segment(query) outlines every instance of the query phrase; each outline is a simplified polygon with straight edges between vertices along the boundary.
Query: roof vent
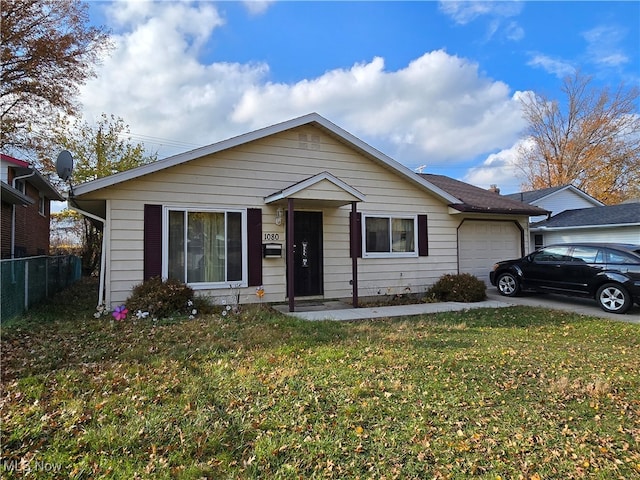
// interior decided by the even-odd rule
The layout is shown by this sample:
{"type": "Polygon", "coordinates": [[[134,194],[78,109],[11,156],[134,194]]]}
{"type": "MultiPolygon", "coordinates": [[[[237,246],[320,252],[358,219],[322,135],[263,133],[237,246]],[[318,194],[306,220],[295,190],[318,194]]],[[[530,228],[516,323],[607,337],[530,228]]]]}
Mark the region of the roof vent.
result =
{"type": "Polygon", "coordinates": [[[320,150],[320,136],[315,134],[309,135],[305,133],[298,133],[299,148],[310,150],[320,150]]]}

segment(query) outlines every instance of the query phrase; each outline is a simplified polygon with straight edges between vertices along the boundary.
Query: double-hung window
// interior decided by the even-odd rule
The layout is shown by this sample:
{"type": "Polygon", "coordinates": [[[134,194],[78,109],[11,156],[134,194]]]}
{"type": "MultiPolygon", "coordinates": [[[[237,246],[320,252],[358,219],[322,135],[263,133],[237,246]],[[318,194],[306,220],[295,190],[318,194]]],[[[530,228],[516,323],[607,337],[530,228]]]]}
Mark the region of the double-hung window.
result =
{"type": "Polygon", "coordinates": [[[167,252],[165,265],[167,277],[187,283],[193,286],[209,287],[226,286],[230,283],[246,284],[246,261],[245,257],[246,231],[245,212],[232,210],[185,209],[167,208],[167,252]]]}
{"type": "Polygon", "coordinates": [[[417,237],[416,216],[397,216],[365,215],[363,224],[364,242],[364,257],[387,257],[391,256],[404,257],[410,257],[417,256],[417,237]]]}

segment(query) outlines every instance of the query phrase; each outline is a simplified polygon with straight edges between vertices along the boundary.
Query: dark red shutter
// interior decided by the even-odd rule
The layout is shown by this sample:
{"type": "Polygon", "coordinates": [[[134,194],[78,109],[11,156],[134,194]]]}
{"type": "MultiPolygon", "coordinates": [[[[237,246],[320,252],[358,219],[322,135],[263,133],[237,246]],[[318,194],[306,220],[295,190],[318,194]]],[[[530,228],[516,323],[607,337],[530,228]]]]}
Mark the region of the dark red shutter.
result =
{"type": "Polygon", "coordinates": [[[428,256],[428,236],[427,215],[418,215],[418,256],[428,256]]]}
{"type": "Polygon", "coordinates": [[[259,208],[251,209],[250,207],[247,211],[247,240],[248,282],[248,286],[262,286],[262,210],[259,208]]]}
{"type": "Polygon", "coordinates": [[[158,205],[144,204],[144,251],[143,255],[144,263],[143,279],[147,280],[152,277],[161,276],[162,272],[162,206],[158,205]]]}
{"type": "MultiPolygon", "coordinates": [[[[360,258],[362,257],[362,214],[359,212],[356,213],[355,231],[353,236],[354,242],[350,242],[350,257],[353,257],[353,247],[355,246],[356,252],[356,256],[360,258]]],[[[350,226],[353,215],[353,212],[350,212],[350,226]]]]}

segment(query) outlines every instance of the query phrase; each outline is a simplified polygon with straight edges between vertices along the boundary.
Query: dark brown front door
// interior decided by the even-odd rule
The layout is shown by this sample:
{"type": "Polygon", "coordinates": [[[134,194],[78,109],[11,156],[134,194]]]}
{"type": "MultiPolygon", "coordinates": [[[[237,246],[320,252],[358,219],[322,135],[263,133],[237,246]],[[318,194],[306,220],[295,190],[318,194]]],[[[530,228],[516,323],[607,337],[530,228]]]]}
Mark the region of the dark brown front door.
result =
{"type": "Polygon", "coordinates": [[[323,280],[322,212],[301,212],[294,212],[294,296],[311,296],[323,294],[323,280]]]}

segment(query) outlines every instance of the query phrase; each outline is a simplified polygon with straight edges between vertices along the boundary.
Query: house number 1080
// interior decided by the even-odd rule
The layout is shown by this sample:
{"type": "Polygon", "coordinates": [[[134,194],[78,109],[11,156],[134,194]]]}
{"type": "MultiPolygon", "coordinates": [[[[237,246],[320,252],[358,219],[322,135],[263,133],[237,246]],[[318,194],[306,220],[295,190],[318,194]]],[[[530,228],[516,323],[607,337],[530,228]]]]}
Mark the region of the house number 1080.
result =
{"type": "Polygon", "coordinates": [[[278,241],[279,239],[279,234],[277,233],[264,233],[264,240],[267,241],[278,241]]]}

